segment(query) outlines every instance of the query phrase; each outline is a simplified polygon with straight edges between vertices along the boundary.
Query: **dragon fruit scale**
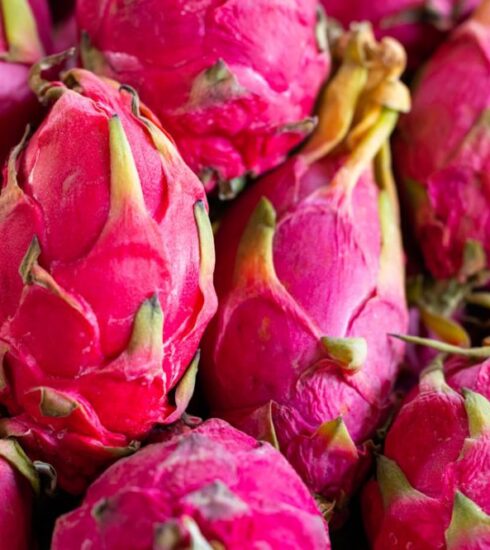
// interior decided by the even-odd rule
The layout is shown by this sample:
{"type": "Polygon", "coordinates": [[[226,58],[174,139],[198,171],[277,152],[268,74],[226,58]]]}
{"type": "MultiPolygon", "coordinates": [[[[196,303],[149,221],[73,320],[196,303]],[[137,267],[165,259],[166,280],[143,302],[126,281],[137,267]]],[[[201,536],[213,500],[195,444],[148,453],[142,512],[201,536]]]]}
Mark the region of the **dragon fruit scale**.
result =
{"type": "Polygon", "coordinates": [[[196,351],[204,328],[217,307],[213,286],[214,248],[204,191],[197,177],[185,165],[172,142],[133,91],[81,69],[69,70],[60,82],[45,82],[41,65],[31,79],[43,101],[52,105],[44,121],[26,143],[16,148],[10,158],[7,182],[0,195],[0,364],[0,401],[7,406],[11,418],[0,421],[2,433],[19,438],[31,457],[44,460],[56,466],[61,486],[76,493],[106,464],[126,452],[157,423],[168,423],[179,418],[192,393],[197,363],[196,351]]]}
{"type": "Polygon", "coordinates": [[[28,84],[28,76],[30,65],[45,55],[50,46],[50,38],[51,28],[49,10],[46,0],[0,0],[0,166],[8,156],[9,150],[20,140],[27,124],[35,117],[39,110],[37,101],[28,84]]]}
{"type": "Polygon", "coordinates": [[[321,0],[328,15],[339,22],[346,28],[354,21],[367,21],[371,22],[378,37],[389,36],[393,37],[400,41],[407,50],[409,68],[416,69],[444,39],[449,31],[459,22],[470,14],[481,0],[372,0],[368,2],[364,0],[321,0]]]}
{"type": "Polygon", "coordinates": [[[395,149],[398,173],[413,214],[413,225],[429,272],[437,279],[454,278],[463,283],[488,266],[486,258],[490,253],[490,182],[488,176],[490,156],[489,94],[490,76],[490,2],[485,1],[470,20],[457,29],[435,54],[424,70],[414,92],[413,110],[401,122],[395,149]]]}
{"type": "Polygon", "coordinates": [[[409,396],[403,405],[387,435],[384,453],[378,460],[377,481],[371,481],[366,487],[363,495],[364,517],[367,532],[375,550],[411,548],[419,550],[481,550],[490,548],[490,409],[489,360],[473,366],[464,361],[451,359],[445,366],[446,377],[443,370],[441,358],[422,373],[419,385],[409,396]]]}
{"type": "Polygon", "coordinates": [[[77,15],[79,27],[91,43],[81,46],[85,67],[133,86],[174,137],[185,160],[201,178],[209,191],[220,182],[222,195],[233,194],[240,186],[245,174],[257,175],[280,163],[286,155],[314,126],[310,117],[317,94],[328,73],[329,63],[323,17],[318,19],[317,33],[318,4],[317,0],[257,0],[246,2],[239,0],[202,0],[198,2],[183,0],[112,0],[102,3],[97,0],[78,0],[77,15]]]}
{"type": "Polygon", "coordinates": [[[309,492],[286,460],[267,443],[260,443],[220,420],[212,419],[202,424],[190,433],[175,436],[165,442],[154,444],[110,467],[89,489],[81,506],[57,521],[51,550],[77,549],[140,550],[191,548],[206,550],[277,549],[307,548],[314,550],[328,550],[330,546],[326,524],[309,492]]]}
{"type": "Polygon", "coordinates": [[[31,539],[32,531],[31,523],[32,519],[33,496],[39,491],[39,479],[34,467],[20,447],[15,441],[7,439],[0,439],[0,492],[2,504],[0,512],[0,540],[3,547],[9,550],[29,550],[33,548],[31,539]]]}
{"type": "Polygon", "coordinates": [[[396,122],[398,109],[408,109],[409,95],[398,79],[404,65],[404,51],[391,39],[376,45],[369,27],[359,26],[338,44],[343,63],[325,92],[318,130],[306,148],[259,182],[239,199],[221,224],[216,237],[217,261],[215,280],[220,305],[204,341],[202,374],[211,411],[252,435],[275,443],[315,492],[332,499],[351,492],[361,471],[366,442],[383,418],[403,347],[388,338],[386,332],[407,329],[407,311],[405,302],[402,251],[386,142],[396,122]]]}

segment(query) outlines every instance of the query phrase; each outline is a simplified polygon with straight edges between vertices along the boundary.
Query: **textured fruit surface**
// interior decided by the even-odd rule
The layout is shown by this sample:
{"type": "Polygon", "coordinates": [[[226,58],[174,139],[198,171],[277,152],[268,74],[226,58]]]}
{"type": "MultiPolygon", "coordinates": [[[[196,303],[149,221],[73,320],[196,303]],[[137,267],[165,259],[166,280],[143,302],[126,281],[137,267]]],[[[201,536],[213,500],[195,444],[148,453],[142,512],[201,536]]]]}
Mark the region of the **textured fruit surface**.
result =
{"type": "Polygon", "coordinates": [[[128,451],[132,440],[142,438],[156,422],[176,421],[191,396],[197,359],[193,361],[202,332],[217,306],[213,287],[214,249],[203,186],[178,155],[175,147],[146,108],[139,106],[134,93],[79,68],[68,72],[62,82],[40,84],[44,100],[54,102],[43,123],[21,151],[10,157],[8,180],[0,195],[0,355],[3,359],[1,399],[13,418],[1,421],[3,432],[21,437],[31,454],[56,465],[62,487],[76,492],[104,463],[128,451]],[[168,394],[183,379],[173,396],[168,394]]]}
{"type": "Polygon", "coordinates": [[[467,16],[479,4],[480,0],[372,0],[368,2],[364,0],[321,0],[324,6],[328,16],[334,18],[347,28],[352,22],[367,21],[371,22],[378,37],[390,36],[399,40],[407,50],[410,68],[417,68],[443,40],[448,30],[452,28],[463,18],[467,16]]]}
{"type": "Polygon", "coordinates": [[[438,279],[452,277],[464,280],[488,265],[484,256],[490,254],[490,181],[489,177],[490,147],[490,98],[488,91],[490,84],[490,16],[485,12],[490,11],[487,3],[466,23],[457,29],[430,60],[414,90],[413,110],[401,122],[396,148],[397,168],[413,213],[413,223],[428,270],[438,279]]]}
{"type": "Polygon", "coordinates": [[[2,439],[0,443],[0,497],[2,504],[0,512],[0,540],[2,545],[10,550],[29,550],[33,548],[31,537],[31,520],[34,491],[39,488],[37,476],[32,465],[18,445],[14,441],[2,439]]]}
{"type": "MultiPolygon", "coordinates": [[[[375,109],[364,121],[375,119],[371,129],[359,124],[363,131],[356,145],[356,129],[344,123],[345,112],[355,108],[349,100],[359,82],[370,81],[363,63],[357,64],[359,48],[369,42],[369,51],[377,51],[368,29],[351,34],[342,67],[326,92],[326,109],[320,117],[319,131],[331,132],[334,126],[323,123],[340,114],[339,133],[351,131],[343,143],[343,153],[323,155],[327,137],[317,135],[310,146],[260,181],[239,199],[221,224],[217,236],[217,268],[215,281],[221,304],[205,340],[203,371],[209,404],[213,412],[255,436],[275,442],[314,491],[333,498],[352,492],[365,451],[363,445],[383,418],[403,347],[386,336],[389,331],[405,331],[407,322],[400,237],[395,210],[386,182],[375,180],[373,156],[379,173],[383,172],[377,154],[383,148],[396,119],[396,112],[388,108],[375,109]],[[346,151],[348,142],[353,143],[351,151],[346,151]]],[[[366,108],[367,95],[356,106],[366,108]]],[[[365,63],[374,67],[375,59],[365,63]]]]}
{"type": "Polygon", "coordinates": [[[484,549],[490,546],[490,418],[489,386],[490,360],[471,367],[466,360],[456,359],[446,363],[447,381],[440,365],[436,363],[422,373],[419,385],[406,400],[388,433],[383,456],[378,461],[377,482],[371,482],[364,494],[365,521],[374,550],[416,548],[422,550],[457,550],[484,549]]]}
{"type": "Polygon", "coordinates": [[[209,550],[225,548],[230,550],[275,548],[325,550],[330,548],[326,525],[311,495],[286,460],[268,444],[258,442],[219,420],[209,420],[191,432],[176,436],[164,442],[151,445],[129,458],[121,460],[110,468],[90,487],[81,507],[61,518],[57,521],[52,550],[100,549],[115,550],[190,548],[209,550]]]}
{"type": "Polygon", "coordinates": [[[175,139],[185,160],[211,189],[217,181],[229,181],[248,173],[259,174],[281,162],[289,150],[301,141],[312,127],[310,116],[319,89],[328,72],[329,62],[328,54],[321,45],[325,40],[325,29],[315,31],[317,23],[317,2],[313,0],[255,0],[249,3],[238,0],[202,0],[198,2],[183,0],[139,0],[130,2],[115,0],[101,3],[97,0],[80,0],[77,6],[79,27],[87,33],[93,48],[85,48],[84,61],[87,67],[132,85],[157,115],[175,139]]]}
{"type": "Polygon", "coordinates": [[[37,61],[44,55],[49,52],[51,26],[48,6],[46,0],[0,0],[0,165],[6,158],[9,151],[21,138],[26,126],[36,115],[39,109],[37,99],[28,86],[28,73],[31,64],[37,61]]]}

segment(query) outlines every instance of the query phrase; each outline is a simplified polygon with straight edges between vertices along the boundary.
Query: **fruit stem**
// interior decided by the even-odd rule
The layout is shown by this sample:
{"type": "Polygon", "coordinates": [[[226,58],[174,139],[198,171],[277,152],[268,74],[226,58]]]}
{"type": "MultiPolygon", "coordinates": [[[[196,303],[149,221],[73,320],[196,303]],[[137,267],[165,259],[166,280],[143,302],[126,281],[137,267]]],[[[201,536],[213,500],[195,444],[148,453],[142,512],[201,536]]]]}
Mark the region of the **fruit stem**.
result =
{"type": "Polygon", "coordinates": [[[440,341],[427,338],[406,335],[402,335],[390,333],[389,336],[402,340],[406,343],[429,347],[442,352],[465,357],[477,360],[490,358],[490,346],[477,347],[473,348],[462,348],[440,341]]]}

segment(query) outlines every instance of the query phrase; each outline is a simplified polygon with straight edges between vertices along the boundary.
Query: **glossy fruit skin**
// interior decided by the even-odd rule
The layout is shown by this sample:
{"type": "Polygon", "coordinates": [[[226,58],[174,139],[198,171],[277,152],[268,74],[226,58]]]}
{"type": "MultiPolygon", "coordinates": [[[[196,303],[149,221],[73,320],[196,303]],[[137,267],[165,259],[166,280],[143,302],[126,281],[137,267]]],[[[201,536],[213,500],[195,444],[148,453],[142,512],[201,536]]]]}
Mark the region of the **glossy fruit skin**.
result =
{"type": "Polygon", "coordinates": [[[230,194],[237,179],[248,173],[257,175],[280,163],[291,149],[301,141],[312,128],[310,117],[319,90],[328,73],[330,61],[327,51],[318,44],[315,32],[318,4],[313,0],[256,0],[252,2],[209,0],[190,3],[185,0],[139,0],[128,3],[120,0],[112,0],[102,6],[98,0],[78,1],[77,14],[80,29],[88,35],[93,48],[85,48],[84,61],[87,67],[129,84],[135,88],[173,136],[186,162],[201,178],[209,191],[219,182],[229,182],[230,194]]]}
{"type": "Polygon", "coordinates": [[[190,432],[176,435],[161,443],[150,445],[130,458],[121,460],[106,471],[89,489],[81,507],[57,520],[52,550],[105,548],[109,550],[175,548],[199,542],[202,549],[225,548],[230,550],[272,548],[292,549],[302,547],[321,550],[330,549],[327,527],[311,495],[286,460],[268,444],[258,442],[220,420],[211,419],[190,432]]]}
{"type": "Polygon", "coordinates": [[[367,531],[374,549],[415,547],[424,550],[448,549],[453,550],[486,548],[490,541],[490,466],[490,411],[489,360],[472,367],[467,360],[451,359],[445,364],[446,378],[440,366],[430,368],[422,373],[419,385],[407,398],[387,434],[383,456],[379,460],[377,481],[368,483],[363,495],[364,515],[367,531]]]}
{"type": "Polygon", "coordinates": [[[4,291],[0,300],[0,358],[3,364],[1,400],[13,418],[1,420],[2,432],[20,437],[31,455],[56,465],[61,487],[77,493],[108,463],[131,450],[155,423],[169,423],[179,418],[192,394],[197,358],[195,354],[203,331],[217,306],[212,282],[214,248],[203,186],[185,163],[152,114],[137,102],[134,92],[79,68],[66,73],[64,82],[42,83],[42,100],[53,103],[47,117],[22,150],[11,156],[8,181],[0,193],[0,282],[4,291]]]}
{"type": "Polygon", "coordinates": [[[32,533],[32,512],[35,486],[38,490],[38,483],[37,476],[32,465],[28,461],[23,452],[15,442],[10,440],[0,440],[0,497],[3,505],[0,514],[0,539],[4,545],[8,543],[8,548],[14,550],[29,550],[33,548],[32,533]]]}
{"type": "Polygon", "coordinates": [[[51,24],[48,5],[46,0],[18,0],[9,4],[14,6],[7,24],[6,9],[9,0],[1,0],[0,5],[0,129],[0,166],[5,161],[11,148],[15,146],[21,138],[27,125],[35,120],[40,110],[38,102],[28,85],[28,75],[31,64],[37,61],[51,49],[51,24]],[[20,43],[24,48],[17,47],[20,43]],[[25,20],[29,17],[29,23],[25,20]],[[19,18],[14,20],[15,15],[19,18]]]}
{"type": "MultiPolygon", "coordinates": [[[[314,492],[333,499],[350,494],[362,475],[366,456],[364,444],[382,420],[389,405],[390,390],[404,348],[385,334],[406,330],[408,316],[405,303],[400,243],[395,241],[391,250],[391,264],[387,271],[382,259],[384,234],[380,212],[387,196],[376,185],[371,166],[364,170],[350,195],[329,182],[340,175],[347,160],[341,156],[328,156],[310,166],[299,154],[264,178],[240,199],[221,223],[216,239],[217,265],[215,280],[220,306],[204,341],[203,373],[209,403],[214,413],[254,436],[276,440],[278,446],[314,492]],[[340,349],[344,344],[353,346],[351,363],[342,361],[340,349]],[[336,344],[340,355],[334,357],[336,344]]],[[[397,230],[394,224],[389,230],[396,236],[397,230]]]]}
{"type": "Polygon", "coordinates": [[[322,0],[327,15],[337,20],[347,29],[352,22],[367,21],[371,22],[377,37],[391,36],[400,41],[407,50],[409,68],[413,70],[419,68],[435,49],[447,37],[447,33],[478,6],[481,0],[438,0],[434,1],[422,0],[372,0],[368,2],[361,0],[322,0]]]}
{"type": "Polygon", "coordinates": [[[489,117],[490,100],[487,91],[490,84],[490,44],[489,23],[474,17],[457,29],[429,61],[415,87],[412,111],[401,122],[395,152],[399,177],[407,202],[412,212],[412,226],[424,257],[426,268],[435,279],[455,278],[463,283],[487,266],[486,257],[490,252],[490,220],[488,213],[490,186],[488,175],[490,146],[489,117]]]}

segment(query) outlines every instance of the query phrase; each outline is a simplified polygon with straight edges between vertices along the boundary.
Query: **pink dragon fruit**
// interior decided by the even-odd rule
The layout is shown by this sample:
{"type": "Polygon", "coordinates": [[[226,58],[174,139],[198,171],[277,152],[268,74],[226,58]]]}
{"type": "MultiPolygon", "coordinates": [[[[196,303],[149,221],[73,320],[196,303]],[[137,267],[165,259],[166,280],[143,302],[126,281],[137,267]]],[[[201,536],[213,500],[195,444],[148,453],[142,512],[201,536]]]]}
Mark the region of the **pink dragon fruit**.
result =
{"type": "Polygon", "coordinates": [[[3,360],[0,398],[13,417],[0,423],[2,433],[21,438],[30,455],[56,465],[62,487],[77,492],[103,465],[134,448],[133,441],[144,436],[155,423],[175,421],[185,407],[193,387],[197,357],[193,360],[202,332],[217,306],[213,287],[214,247],[203,186],[181,159],[175,147],[146,108],[140,107],[134,92],[79,68],[66,72],[62,82],[46,82],[39,71],[32,76],[41,99],[52,104],[49,114],[23,150],[16,148],[9,161],[8,180],[0,195],[0,356],[3,360]]]}
{"type": "Polygon", "coordinates": [[[34,493],[39,490],[39,480],[34,467],[17,443],[13,440],[3,439],[0,442],[0,492],[2,503],[0,514],[0,540],[3,548],[10,550],[29,550],[33,548],[31,537],[31,518],[34,493]]]}
{"type": "Polygon", "coordinates": [[[216,182],[221,182],[222,194],[233,193],[241,184],[244,173],[259,174],[281,162],[289,150],[300,142],[313,126],[310,116],[317,94],[328,72],[329,60],[324,44],[326,36],[322,27],[315,35],[318,5],[316,0],[255,0],[249,3],[238,0],[202,0],[198,2],[183,0],[112,0],[102,3],[98,0],[80,0],[76,6],[79,28],[87,34],[93,46],[82,51],[86,67],[129,84],[139,91],[143,100],[152,108],[175,139],[184,158],[210,190],[216,182]]]}
{"type": "Polygon", "coordinates": [[[364,444],[383,418],[403,347],[387,338],[386,332],[406,329],[407,315],[404,293],[403,261],[395,203],[392,199],[393,183],[389,172],[387,141],[397,119],[397,109],[406,109],[409,101],[407,91],[397,79],[403,68],[404,52],[393,40],[376,45],[368,27],[361,26],[341,42],[344,57],[342,66],[327,88],[317,133],[306,148],[247,192],[223,221],[217,235],[217,269],[215,281],[220,299],[218,313],[205,340],[203,369],[208,399],[213,412],[252,435],[274,441],[314,491],[330,498],[351,491],[358,474],[364,444]],[[381,67],[381,60],[394,65],[381,67]],[[338,153],[325,155],[333,147],[338,153]]]}
{"type": "Polygon", "coordinates": [[[0,166],[8,155],[8,151],[20,140],[27,124],[35,117],[39,109],[37,100],[28,85],[28,74],[30,65],[41,58],[49,47],[51,30],[49,13],[46,0],[0,0],[0,166]]]}
{"type": "Polygon", "coordinates": [[[366,20],[372,23],[377,37],[391,36],[399,40],[407,48],[409,67],[414,68],[418,67],[445,37],[447,32],[457,23],[472,12],[481,0],[369,0],[322,0],[328,15],[347,27],[353,22],[366,20]]]}
{"type": "Polygon", "coordinates": [[[396,149],[398,170],[413,211],[413,223],[429,271],[436,279],[456,278],[463,283],[489,265],[486,258],[490,253],[490,180],[488,176],[490,165],[489,96],[490,78],[490,2],[486,0],[470,20],[455,31],[429,62],[415,90],[413,110],[402,120],[396,149]]]}
{"type": "Polygon", "coordinates": [[[206,421],[191,433],[179,435],[163,443],[151,445],[129,458],[121,460],[106,471],[90,488],[80,508],[60,518],[56,524],[52,550],[100,549],[111,550],[198,548],[204,550],[222,549],[233,550],[268,548],[326,550],[330,548],[327,527],[311,495],[286,460],[268,444],[259,443],[220,420],[206,421]]]}
{"type": "Polygon", "coordinates": [[[450,360],[446,367],[448,373],[446,382],[440,359],[423,373],[418,387],[406,400],[387,435],[384,454],[378,461],[377,480],[368,485],[363,496],[367,531],[375,550],[414,548],[418,550],[474,550],[490,548],[490,401],[490,360],[468,368],[467,360],[450,360]]]}

